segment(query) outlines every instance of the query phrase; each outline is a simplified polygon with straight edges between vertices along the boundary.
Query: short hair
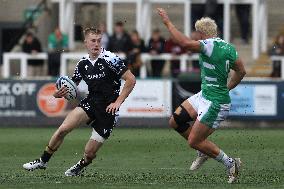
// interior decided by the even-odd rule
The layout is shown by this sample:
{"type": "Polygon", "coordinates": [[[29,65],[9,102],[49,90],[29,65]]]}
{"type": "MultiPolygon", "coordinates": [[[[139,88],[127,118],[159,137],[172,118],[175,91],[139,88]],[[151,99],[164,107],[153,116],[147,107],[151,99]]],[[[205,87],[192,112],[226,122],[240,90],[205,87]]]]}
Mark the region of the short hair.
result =
{"type": "Polygon", "coordinates": [[[160,29],[159,28],[155,28],[153,31],[153,33],[160,33],[160,29]]]}
{"type": "Polygon", "coordinates": [[[33,33],[29,31],[29,32],[26,33],[26,37],[34,37],[34,34],[33,33]]]}
{"type": "Polygon", "coordinates": [[[133,32],[131,33],[139,35],[139,32],[135,29],[131,31],[133,32]]]}
{"type": "Polygon", "coordinates": [[[90,28],[85,28],[83,31],[84,38],[89,34],[94,34],[98,35],[101,34],[101,31],[98,29],[94,27],[88,27],[90,28]]]}
{"type": "Polygon", "coordinates": [[[115,24],[115,26],[123,27],[124,25],[122,21],[117,21],[115,24]]]}
{"type": "Polygon", "coordinates": [[[202,18],[196,21],[195,26],[196,31],[200,32],[208,36],[215,37],[217,37],[217,27],[216,22],[212,19],[208,17],[202,17],[202,18]]]}

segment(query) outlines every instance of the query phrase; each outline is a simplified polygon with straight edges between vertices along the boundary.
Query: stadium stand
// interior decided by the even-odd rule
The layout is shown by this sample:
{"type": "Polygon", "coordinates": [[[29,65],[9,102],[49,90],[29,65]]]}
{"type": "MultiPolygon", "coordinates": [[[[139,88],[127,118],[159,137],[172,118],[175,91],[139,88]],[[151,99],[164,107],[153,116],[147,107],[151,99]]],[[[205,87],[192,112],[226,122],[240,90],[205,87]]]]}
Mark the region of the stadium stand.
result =
{"type": "MultiPolygon", "coordinates": [[[[109,25],[108,21],[124,21],[126,30],[131,31],[137,29],[146,43],[148,42],[151,26],[145,29],[141,29],[142,23],[137,23],[138,18],[135,18],[137,13],[136,7],[139,7],[141,4],[136,5],[137,1],[135,0],[123,1],[125,3],[119,3],[119,0],[111,1],[115,3],[110,7],[107,0],[101,1],[92,0],[90,1],[80,1],[76,2],[75,12],[73,13],[68,11],[64,13],[71,15],[76,14],[74,17],[74,27],[70,27],[72,36],[76,32],[72,30],[77,30],[75,38],[81,39],[78,33],[78,31],[82,25],[90,25],[90,20],[92,20],[94,24],[99,24],[99,22],[104,21],[107,23],[107,29],[109,34],[111,34],[113,29],[113,25],[109,25]],[[113,18],[105,17],[109,8],[113,10],[112,14],[113,18]]],[[[231,24],[230,36],[231,41],[235,44],[240,54],[244,58],[248,72],[248,76],[258,77],[256,76],[269,76],[272,68],[270,59],[266,53],[266,46],[271,45],[274,37],[280,29],[283,22],[282,10],[277,6],[283,1],[279,0],[270,0],[266,1],[268,10],[272,10],[267,13],[268,24],[267,28],[276,28],[272,30],[269,29],[267,35],[268,41],[266,44],[264,40],[259,41],[262,52],[255,59],[253,57],[255,53],[253,48],[255,45],[254,38],[251,38],[249,44],[242,44],[240,38],[240,30],[235,11],[231,5],[229,21],[231,24]]],[[[31,0],[26,0],[24,5],[15,9],[15,2],[6,2],[6,6],[0,8],[11,8],[11,11],[19,13],[29,9],[36,10],[35,2],[39,3],[38,6],[42,13],[35,19],[33,24],[29,23],[22,24],[27,27],[32,25],[35,28],[37,37],[39,38],[43,46],[43,50],[47,50],[47,36],[51,31],[57,24],[62,25],[63,19],[60,15],[64,14],[59,10],[62,10],[64,5],[58,0],[44,0],[40,2],[31,0]]],[[[162,5],[169,9],[169,14],[174,15],[173,20],[177,25],[180,28],[186,32],[189,32],[189,25],[184,23],[185,19],[188,19],[181,10],[185,10],[181,0],[166,5],[162,4],[162,5]]],[[[73,47],[73,51],[81,51],[83,48],[82,42],[70,40],[70,46],[73,47]]],[[[21,16],[16,14],[17,15],[9,15],[10,22],[20,21],[22,20],[21,16]]],[[[153,1],[152,5],[147,7],[153,16],[154,7],[159,3],[164,1],[153,1]]],[[[152,26],[159,24],[157,20],[154,16],[151,21],[152,26]]],[[[259,23],[262,23],[260,30],[261,32],[265,33],[265,29],[262,22],[259,23]]],[[[252,8],[250,18],[252,24],[254,12],[252,8]]],[[[224,20],[224,28],[228,28],[226,26],[228,21],[224,20]]],[[[162,35],[166,35],[166,31],[162,30],[162,35]]],[[[70,4],[65,4],[66,8],[70,7],[70,4]]],[[[18,52],[18,48],[14,48],[14,52],[18,52]]],[[[252,3],[253,1],[248,0],[244,2],[252,3]]],[[[260,3],[264,3],[264,1],[256,1],[260,3]]],[[[193,4],[199,1],[192,1],[193,4]]],[[[12,66],[12,72],[13,70],[15,66],[12,66]]],[[[225,1],[220,1],[218,2],[222,3],[225,1]]],[[[259,12],[261,12],[261,6],[259,12]]],[[[226,38],[226,32],[224,37],[226,38]]],[[[10,51],[6,49],[5,51],[10,51]]]]}

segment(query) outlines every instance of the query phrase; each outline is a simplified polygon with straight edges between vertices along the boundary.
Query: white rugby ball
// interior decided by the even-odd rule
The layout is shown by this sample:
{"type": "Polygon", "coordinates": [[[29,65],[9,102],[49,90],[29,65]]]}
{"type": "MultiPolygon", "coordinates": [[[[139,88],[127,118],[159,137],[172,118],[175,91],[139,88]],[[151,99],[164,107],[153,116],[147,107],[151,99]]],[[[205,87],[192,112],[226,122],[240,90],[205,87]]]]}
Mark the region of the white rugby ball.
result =
{"type": "Polygon", "coordinates": [[[58,78],[56,82],[56,86],[58,90],[62,87],[65,86],[67,88],[68,92],[65,96],[64,98],[68,100],[76,99],[77,97],[77,87],[75,83],[67,76],[62,76],[58,78]]]}

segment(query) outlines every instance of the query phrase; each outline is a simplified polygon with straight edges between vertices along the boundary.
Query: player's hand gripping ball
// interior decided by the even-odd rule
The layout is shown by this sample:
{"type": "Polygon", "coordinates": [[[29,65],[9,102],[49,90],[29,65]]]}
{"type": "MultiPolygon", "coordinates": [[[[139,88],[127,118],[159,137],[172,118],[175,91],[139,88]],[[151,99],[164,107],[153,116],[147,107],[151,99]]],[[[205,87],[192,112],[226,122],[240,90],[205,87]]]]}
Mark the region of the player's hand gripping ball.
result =
{"type": "Polygon", "coordinates": [[[77,97],[77,87],[75,83],[67,76],[62,76],[58,78],[56,82],[56,86],[58,90],[62,87],[63,87],[63,86],[67,88],[68,93],[63,97],[68,100],[76,99],[77,97]]]}

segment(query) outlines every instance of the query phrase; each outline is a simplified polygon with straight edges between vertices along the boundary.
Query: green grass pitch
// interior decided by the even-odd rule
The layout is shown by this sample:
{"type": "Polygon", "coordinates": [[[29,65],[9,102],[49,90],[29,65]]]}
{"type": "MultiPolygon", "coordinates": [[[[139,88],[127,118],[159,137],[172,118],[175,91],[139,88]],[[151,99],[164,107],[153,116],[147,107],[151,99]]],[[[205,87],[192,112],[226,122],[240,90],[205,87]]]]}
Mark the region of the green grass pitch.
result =
{"type": "Polygon", "coordinates": [[[50,161],[46,170],[38,170],[29,172],[22,169],[22,163],[38,158],[56,128],[0,128],[0,188],[7,189],[11,188],[36,189],[58,188],[63,189],[113,188],[118,189],[132,188],[136,189],[151,188],[192,188],[196,189],[205,188],[215,189],[228,188],[284,188],[284,130],[225,129],[216,131],[210,138],[214,141],[229,155],[241,157],[243,164],[238,182],[232,185],[227,184],[227,177],[223,165],[213,160],[208,161],[198,172],[190,172],[189,167],[196,154],[178,134],[169,129],[127,129],[119,128],[115,129],[111,137],[99,152],[96,160],[88,168],[84,176],[74,177],[64,177],[65,170],[78,161],[82,156],[84,146],[90,135],[91,129],[76,129],[67,137],[59,150],[50,161]]]}

